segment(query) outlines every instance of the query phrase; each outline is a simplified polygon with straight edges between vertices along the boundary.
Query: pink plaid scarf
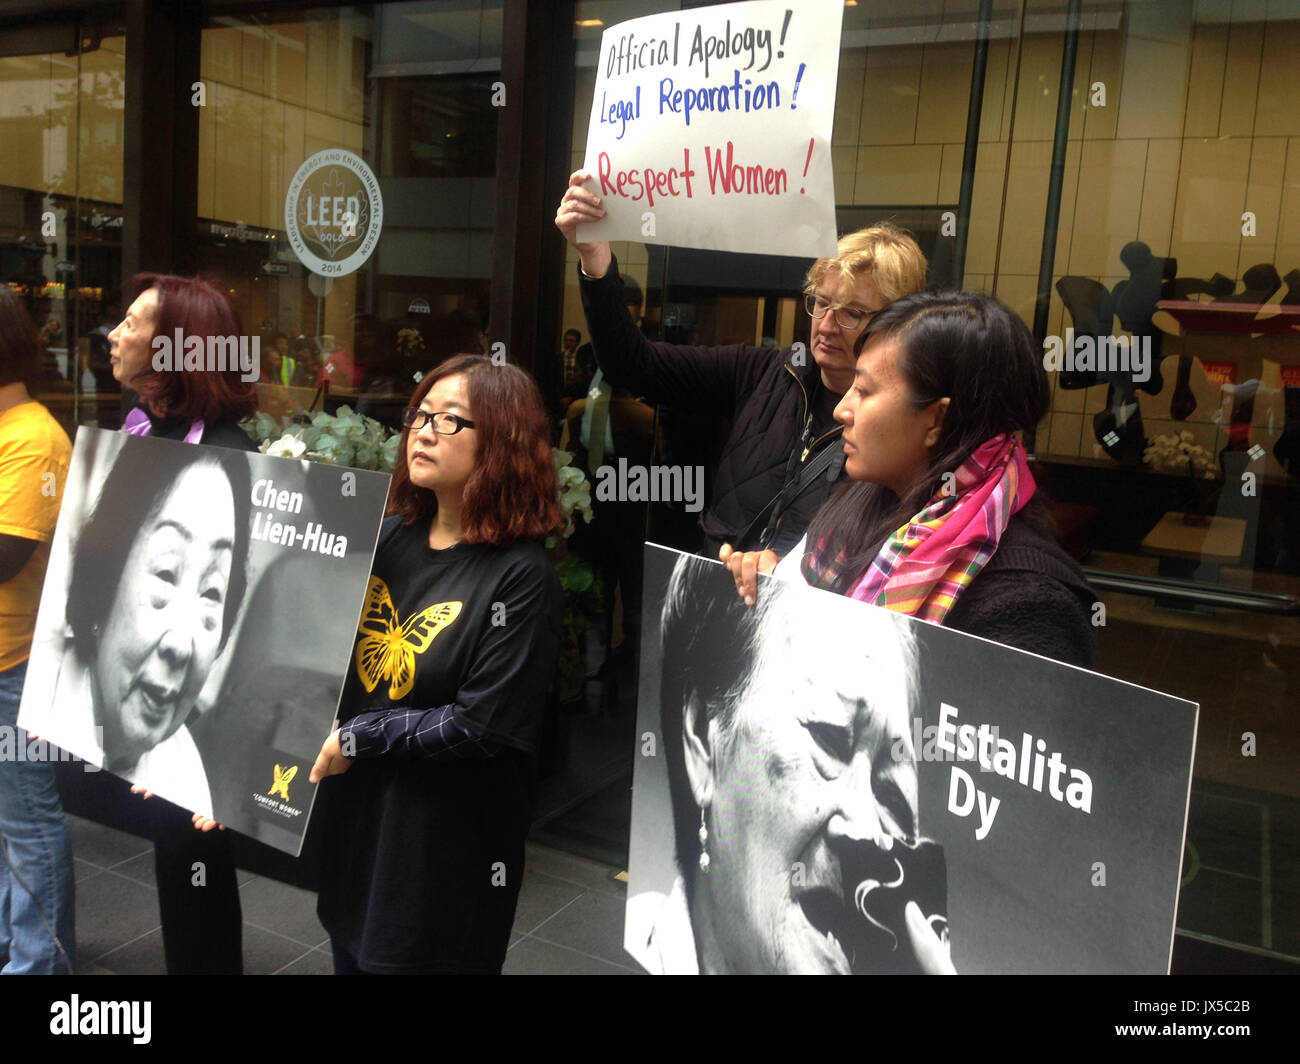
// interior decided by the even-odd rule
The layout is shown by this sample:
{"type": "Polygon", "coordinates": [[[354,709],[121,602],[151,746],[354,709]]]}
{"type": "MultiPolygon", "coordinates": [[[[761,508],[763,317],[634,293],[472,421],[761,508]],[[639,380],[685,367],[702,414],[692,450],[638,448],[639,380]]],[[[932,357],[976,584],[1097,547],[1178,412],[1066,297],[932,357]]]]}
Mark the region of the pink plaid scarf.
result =
{"type": "Polygon", "coordinates": [[[1037,489],[1022,446],[1014,435],[1001,434],[981,444],[916,516],[890,536],[861,579],[849,590],[850,597],[941,624],[954,603],[992,557],[1012,515],[1028,503],[1037,489]]]}

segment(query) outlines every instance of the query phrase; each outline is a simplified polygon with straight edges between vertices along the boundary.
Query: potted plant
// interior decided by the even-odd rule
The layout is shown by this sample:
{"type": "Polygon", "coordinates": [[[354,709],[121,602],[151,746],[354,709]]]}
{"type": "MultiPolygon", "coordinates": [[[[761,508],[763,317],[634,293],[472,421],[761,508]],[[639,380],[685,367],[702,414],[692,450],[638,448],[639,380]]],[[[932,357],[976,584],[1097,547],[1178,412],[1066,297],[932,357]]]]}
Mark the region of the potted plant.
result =
{"type": "Polygon", "coordinates": [[[1184,508],[1184,523],[1193,526],[1203,526],[1209,523],[1208,512],[1217,497],[1218,487],[1217,465],[1211,453],[1196,443],[1192,432],[1185,430],[1180,432],[1158,435],[1148,440],[1142,460],[1156,472],[1185,476],[1188,500],[1184,508]]]}

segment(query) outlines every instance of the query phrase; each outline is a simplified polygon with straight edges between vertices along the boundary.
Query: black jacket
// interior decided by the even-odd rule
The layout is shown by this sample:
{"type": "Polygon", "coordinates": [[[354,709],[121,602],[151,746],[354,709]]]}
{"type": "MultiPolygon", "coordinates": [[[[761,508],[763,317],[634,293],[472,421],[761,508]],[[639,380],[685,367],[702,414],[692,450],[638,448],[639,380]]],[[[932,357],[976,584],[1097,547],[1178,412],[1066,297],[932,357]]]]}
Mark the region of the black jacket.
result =
{"type": "Polygon", "coordinates": [[[1092,669],[1097,645],[1093,606],[1098,598],[1074,560],[1058,545],[1040,512],[1038,500],[1034,500],[1010,521],[990,561],[957,600],[944,620],[944,626],[1066,663],[1092,669]]]}
{"type": "MultiPolygon", "coordinates": [[[[722,542],[737,544],[737,537],[785,484],[788,461],[801,436],[820,383],[820,371],[810,352],[804,351],[797,365],[791,349],[776,351],[744,345],[717,347],[677,345],[646,340],[625,307],[616,259],[604,277],[592,280],[579,272],[582,301],[598,364],[611,383],[658,404],[729,419],[733,428],[720,456],[711,503],[701,518],[706,556],[715,557],[722,542]]],[[[781,556],[801,538],[814,514],[836,484],[822,475],[786,508],[771,547],[781,556]]],[[[841,447],[839,425],[828,422],[814,425],[812,444],[804,461],[813,458],[825,446],[841,447]]],[[[842,477],[842,459],[831,468],[842,477]]]]}
{"type": "MultiPolygon", "coordinates": [[[[259,448],[236,422],[223,420],[212,424],[206,424],[199,443],[236,450],[255,451],[259,448]]],[[[192,424],[191,420],[172,417],[158,417],[141,405],[151,423],[149,435],[153,437],[183,441],[188,433],[192,424]]]]}

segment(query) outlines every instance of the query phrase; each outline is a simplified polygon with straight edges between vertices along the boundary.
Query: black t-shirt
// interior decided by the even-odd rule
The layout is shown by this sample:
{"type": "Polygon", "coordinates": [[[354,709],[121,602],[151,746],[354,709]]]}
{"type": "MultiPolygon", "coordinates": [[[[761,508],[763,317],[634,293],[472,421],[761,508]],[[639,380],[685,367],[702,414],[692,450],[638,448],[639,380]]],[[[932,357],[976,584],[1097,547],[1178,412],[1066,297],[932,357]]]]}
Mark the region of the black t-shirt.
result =
{"type": "Polygon", "coordinates": [[[811,402],[812,410],[814,439],[819,436],[837,427],[838,423],[834,418],[834,410],[844,396],[829,388],[819,380],[811,402]]]}
{"type": "Polygon", "coordinates": [[[532,813],[536,753],[544,704],[557,664],[564,603],[557,576],[539,543],[521,542],[499,547],[461,544],[439,551],[428,548],[428,520],[382,535],[339,710],[341,723],[362,712],[402,707],[434,709],[450,704],[461,727],[499,746],[495,757],[465,762],[414,760],[391,756],[357,759],[347,773],[323,781],[317,799],[324,829],[319,915],[328,930],[368,971],[391,972],[497,970],[503,960],[523,868],[523,845],[532,813]]]}

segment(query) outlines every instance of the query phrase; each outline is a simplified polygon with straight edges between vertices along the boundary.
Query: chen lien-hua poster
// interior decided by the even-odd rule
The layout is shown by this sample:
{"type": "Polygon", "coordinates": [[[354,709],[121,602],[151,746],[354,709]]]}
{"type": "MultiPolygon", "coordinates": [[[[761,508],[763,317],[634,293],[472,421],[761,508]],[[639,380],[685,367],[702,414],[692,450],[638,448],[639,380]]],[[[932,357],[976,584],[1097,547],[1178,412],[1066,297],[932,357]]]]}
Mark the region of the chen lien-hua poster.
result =
{"type": "Polygon", "coordinates": [[[78,434],[41,603],[18,723],[52,743],[188,809],[293,854],[299,851],[315,791],[306,778],[333,721],[365,594],[389,479],[387,475],[81,427],[78,434]]]}

